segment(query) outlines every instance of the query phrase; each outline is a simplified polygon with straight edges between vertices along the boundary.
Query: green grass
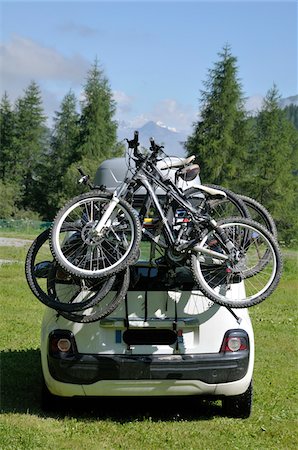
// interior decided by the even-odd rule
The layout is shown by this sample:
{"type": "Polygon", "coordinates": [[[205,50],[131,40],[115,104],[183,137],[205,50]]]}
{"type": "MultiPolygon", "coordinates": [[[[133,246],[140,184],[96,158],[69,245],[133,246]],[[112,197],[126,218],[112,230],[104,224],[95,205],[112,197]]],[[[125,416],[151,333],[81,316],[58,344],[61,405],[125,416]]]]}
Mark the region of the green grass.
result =
{"type": "Polygon", "coordinates": [[[0,301],[1,315],[0,328],[1,362],[1,392],[0,449],[81,449],[173,449],[178,447],[185,449],[296,449],[298,444],[297,425],[297,396],[297,334],[295,328],[297,320],[297,262],[293,255],[285,260],[285,271],[278,290],[266,301],[250,310],[255,332],[256,356],[254,375],[254,400],[252,416],[248,420],[232,419],[222,416],[220,402],[201,402],[198,398],[164,400],[160,399],[135,400],[115,399],[111,401],[102,399],[71,402],[55,414],[43,413],[40,404],[41,374],[39,348],[39,334],[44,307],[34,297],[27,286],[24,275],[24,260],[27,248],[0,247],[0,258],[17,261],[0,266],[0,301]]]}

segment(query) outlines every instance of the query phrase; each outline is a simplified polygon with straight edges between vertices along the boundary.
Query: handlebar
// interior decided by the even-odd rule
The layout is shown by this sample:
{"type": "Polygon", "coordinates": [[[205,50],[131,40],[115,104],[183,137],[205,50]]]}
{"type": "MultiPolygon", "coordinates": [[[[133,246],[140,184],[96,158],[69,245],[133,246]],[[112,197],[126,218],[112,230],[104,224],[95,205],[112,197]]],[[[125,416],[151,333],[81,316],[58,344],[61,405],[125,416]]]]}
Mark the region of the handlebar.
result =
{"type": "Polygon", "coordinates": [[[153,137],[150,138],[150,145],[151,143],[150,149],[152,153],[150,158],[148,154],[145,158],[138,150],[138,147],[140,144],[138,140],[139,136],[139,132],[138,131],[134,131],[134,137],[132,140],[126,139],[128,146],[129,149],[133,149],[134,155],[138,160],[143,161],[148,160],[148,158],[153,159],[157,157],[159,153],[164,147],[163,145],[157,145],[155,142],[153,137]]]}
{"type": "Polygon", "coordinates": [[[134,138],[131,140],[126,139],[126,140],[128,144],[128,148],[130,148],[134,150],[134,156],[139,156],[138,148],[139,144],[139,143],[138,139],[139,135],[138,131],[134,131],[134,138]]]}
{"type": "Polygon", "coordinates": [[[157,145],[155,142],[154,138],[152,136],[150,139],[151,146],[150,149],[155,155],[159,155],[157,154],[165,147],[162,145],[157,145]]]}
{"type": "Polygon", "coordinates": [[[90,181],[90,177],[87,173],[86,175],[83,170],[79,167],[77,169],[81,176],[81,177],[78,181],[79,185],[80,184],[88,185],[92,190],[94,187],[94,186],[90,181]]]}
{"type": "Polygon", "coordinates": [[[81,176],[85,177],[86,175],[80,167],[77,168],[77,169],[81,176]]]}

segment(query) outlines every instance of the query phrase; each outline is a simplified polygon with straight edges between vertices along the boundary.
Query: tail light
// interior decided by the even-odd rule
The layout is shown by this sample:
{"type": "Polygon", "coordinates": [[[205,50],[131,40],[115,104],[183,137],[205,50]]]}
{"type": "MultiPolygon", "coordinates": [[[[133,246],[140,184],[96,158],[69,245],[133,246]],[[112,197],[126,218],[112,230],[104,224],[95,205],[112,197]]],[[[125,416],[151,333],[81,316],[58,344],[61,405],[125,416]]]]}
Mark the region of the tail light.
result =
{"type": "Polygon", "coordinates": [[[229,352],[236,353],[234,352],[249,350],[249,338],[247,333],[243,330],[229,330],[225,335],[223,341],[220,351],[225,353],[229,352]]]}
{"type": "Polygon", "coordinates": [[[51,332],[49,336],[49,354],[53,356],[58,354],[61,355],[72,354],[77,353],[77,349],[75,340],[72,332],[68,330],[56,330],[51,332]]]}

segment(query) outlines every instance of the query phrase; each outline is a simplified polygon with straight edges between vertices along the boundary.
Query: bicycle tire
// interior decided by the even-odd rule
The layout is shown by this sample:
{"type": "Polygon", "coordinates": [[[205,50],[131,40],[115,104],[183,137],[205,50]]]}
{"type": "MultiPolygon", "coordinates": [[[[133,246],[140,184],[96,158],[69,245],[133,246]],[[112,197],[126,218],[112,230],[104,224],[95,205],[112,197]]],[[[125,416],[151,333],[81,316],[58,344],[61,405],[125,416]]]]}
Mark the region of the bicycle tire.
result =
{"type": "Polygon", "coordinates": [[[109,219],[110,223],[102,232],[100,236],[94,234],[94,227],[112,198],[112,194],[99,191],[93,191],[78,196],[69,201],[58,213],[52,226],[50,238],[50,247],[53,255],[61,266],[68,272],[78,277],[87,278],[99,278],[118,273],[135,262],[138,256],[139,245],[142,235],[142,228],[136,211],[125,200],[120,199],[109,219]]]}
{"type": "MultiPolygon", "coordinates": [[[[250,213],[251,218],[259,223],[264,226],[274,236],[277,241],[278,239],[278,235],[276,226],[273,218],[267,209],[261,204],[254,199],[243,195],[238,195],[243,201],[247,207],[250,213]]],[[[263,268],[266,263],[266,258],[263,258],[263,261],[260,261],[258,265],[251,270],[246,272],[246,278],[253,276],[257,273],[263,268]]]]}
{"type": "Polygon", "coordinates": [[[250,197],[238,194],[238,196],[244,203],[249,210],[250,215],[252,219],[260,223],[264,226],[273,234],[276,239],[278,235],[276,224],[272,216],[266,208],[262,204],[258,202],[254,199],[250,197]]]}
{"type": "MultiPolygon", "coordinates": [[[[115,280],[115,276],[102,280],[96,284],[94,284],[90,290],[91,296],[84,300],[76,303],[65,303],[65,294],[63,300],[54,286],[57,280],[53,272],[57,270],[57,267],[55,261],[47,261],[51,266],[48,271],[49,273],[42,277],[38,277],[36,269],[39,253],[42,253],[40,258],[43,258],[44,250],[44,245],[48,242],[50,230],[48,228],[38,236],[31,245],[27,253],[25,264],[25,273],[28,284],[32,292],[39,301],[48,307],[49,307],[58,311],[65,311],[72,312],[79,311],[94,305],[107,295],[115,280]],[[46,279],[43,284],[46,286],[41,286],[40,278],[46,279]]],[[[77,291],[76,300],[78,297],[82,280],[75,279],[74,277],[68,277],[68,281],[64,284],[71,290],[72,290],[70,300],[74,299],[73,288],[77,291]]],[[[49,244],[48,246],[49,253],[50,254],[49,244]]],[[[43,263],[39,260],[39,264],[43,263]]]]}
{"type": "Polygon", "coordinates": [[[64,318],[73,322],[82,323],[90,323],[95,322],[106,317],[112,313],[124,299],[128,289],[130,281],[130,270],[128,266],[123,272],[117,275],[116,279],[115,284],[118,284],[118,288],[111,301],[107,297],[114,294],[111,292],[100,302],[95,305],[91,310],[85,310],[86,314],[74,313],[60,312],[60,315],[64,318]],[[109,301],[106,305],[105,300],[109,301]]]}
{"type": "MultiPolygon", "coordinates": [[[[248,209],[243,201],[239,197],[239,196],[230,190],[224,187],[211,184],[207,184],[204,186],[223,191],[226,195],[226,198],[222,200],[220,199],[212,199],[212,197],[207,200],[207,207],[209,213],[213,219],[217,220],[233,216],[238,216],[243,217],[250,218],[250,214],[248,209]]],[[[196,199],[192,196],[200,191],[195,187],[184,190],[184,194],[189,201],[193,198],[193,206],[196,206],[196,199]]],[[[200,203],[200,200],[197,201],[200,203]]]]}
{"type": "MultiPolygon", "coordinates": [[[[205,296],[214,302],[224,306],[235,308],[247,308],[260,303],[268,297],[277,287],[282,271],[282,256],[277,241],[271,233],[258,223],[246,218],[232,218],[228,221],[224,222],[219,226],[231,235],[236,249],[241,257],[235,266],[235,273],[229,274],[230,269],[225,262],[212,256],[203,257],[203,253],[192,254],[191,259],[191,266],[194,277],[199,284],[199,288],[205,296]],[[267,258],[267,263],[251,277],[247,277],[242,273],[249,269],[249,264],[255,264],[255,258],[261,259],[263,254],[267,258]],[[254,250],[254,240],[258,240],[258,248],[254,250]]],[[[224,246],[221,246],[221,238],[214,230],[206,232],[199,245],[204,246],[212,250],[212,246],[217,245],[216,251],[224,253],[224,246]]]]}

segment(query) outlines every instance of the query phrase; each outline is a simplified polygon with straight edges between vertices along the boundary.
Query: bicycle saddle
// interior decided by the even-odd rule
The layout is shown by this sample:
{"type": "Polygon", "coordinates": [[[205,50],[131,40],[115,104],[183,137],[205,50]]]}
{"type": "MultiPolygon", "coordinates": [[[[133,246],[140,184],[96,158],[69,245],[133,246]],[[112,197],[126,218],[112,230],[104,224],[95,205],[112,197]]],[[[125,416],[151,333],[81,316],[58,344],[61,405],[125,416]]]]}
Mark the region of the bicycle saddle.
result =
{"type": "Polygon", "coordinates": [[[192,156],[191,156],[187,158],[171,157],[167,157],[162,160],[158,162],[158,167],[160,170],[173,169],[187,166],[188,165],[196,158],[193,154],[192,156]]]}
{"type": "Polygon", "coordinates": [[[199,190],[200,190],[206,194],[214,199],[218,199],[222,200],[227,197],[226,193],[220,190],[209,187],[202,185],[195,185],[194,187],[199,190]]]}
{"type": "Polygon", "coordinates": [[[181,178],[185,181],[191,181],[195,179],[198,174],[200,170],[200,166],[197,164],[190,164],[185,167],[179,168],[176,173],[176,176],[181,178]]]}

